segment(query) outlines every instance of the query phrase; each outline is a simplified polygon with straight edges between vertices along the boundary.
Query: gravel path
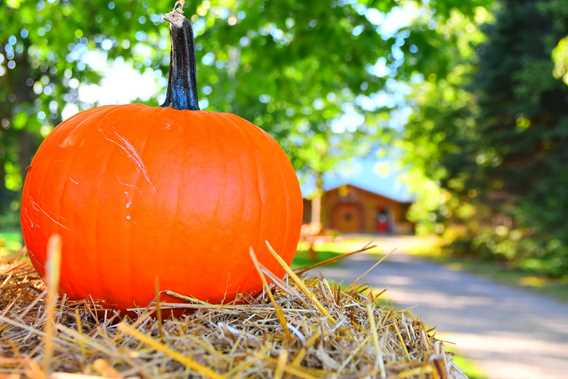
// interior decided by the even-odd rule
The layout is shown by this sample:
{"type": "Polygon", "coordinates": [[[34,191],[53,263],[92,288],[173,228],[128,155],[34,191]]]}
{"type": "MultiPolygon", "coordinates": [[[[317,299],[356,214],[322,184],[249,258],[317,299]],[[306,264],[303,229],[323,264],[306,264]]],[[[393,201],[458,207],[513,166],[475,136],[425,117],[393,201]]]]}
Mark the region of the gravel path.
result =
{"type": "MultiPolygon", "coordinates": [[[[568,305],[520,289],[498,284],[479,277],[420,260],[401,253],[394,253],[363,280],[371,286],[387,289],[387,297],[401,306],[410,308],[427,323],[437,328],[443,338],[456,344],[459,351],[476,362],[492,379],[568,379],[568,305]]],[[[352,257],[337,265],[319,270],[328,278],[347,284],[358,275],[364,272],[375,262],[377,257],[362,255],[352,257]]]]}

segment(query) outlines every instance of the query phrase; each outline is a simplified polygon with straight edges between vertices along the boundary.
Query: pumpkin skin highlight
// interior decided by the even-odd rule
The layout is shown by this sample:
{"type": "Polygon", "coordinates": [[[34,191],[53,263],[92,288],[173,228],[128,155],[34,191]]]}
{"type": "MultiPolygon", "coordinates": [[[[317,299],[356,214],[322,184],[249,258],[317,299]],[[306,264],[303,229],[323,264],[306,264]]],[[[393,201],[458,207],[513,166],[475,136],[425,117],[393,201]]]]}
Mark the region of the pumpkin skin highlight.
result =
{"type": "Polygon", "coordinates": [[[264,241],[268,241],[289,264],[293,258],[300,233],[302,214],[302,199],[296,175],[285,153],[274,139],[258,127],[233,114],[158,108],[135,104],[101,107],[80,113],[58,126],[43,142],[35,156],[26,177],[22,197],[21,220],[23,235],[33,264],[43,277],[48,237],[56,233],[62,236],[61,290],[72,298],[93,298],[120,309],[147,305],[155,296],[155,283],[158,278],[160,287],[211,302],[227,302],[238,293],[254,293],[261,290],[262,284],[249,256],[249,247],[253,248],[262,264],[281,277],[284,271],[267,251],[264,241]]]}

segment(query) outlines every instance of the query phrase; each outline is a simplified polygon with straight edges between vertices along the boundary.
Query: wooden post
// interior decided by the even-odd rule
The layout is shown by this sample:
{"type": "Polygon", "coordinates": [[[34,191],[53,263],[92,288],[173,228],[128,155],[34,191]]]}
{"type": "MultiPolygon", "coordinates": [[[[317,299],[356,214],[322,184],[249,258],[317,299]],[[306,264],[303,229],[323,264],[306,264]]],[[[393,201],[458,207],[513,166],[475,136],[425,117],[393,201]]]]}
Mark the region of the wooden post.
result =
{"type": "Polygon", "coordinates": [[[322,218],[322,200],[324,192],[324,181],[323,172],[315,172],[315,192],[311,202],[311,214],[310,241],[308,251],[308,255],[311,261],[317,261],[317,253],[315,247],[316,240],[318,235],[322,234],[323,229],[322,218]]]}
{"type": "Polygon", "coordinates": [[[311,202],[312,202],[311,213],[312,218],[311,223],[314,234],[319,235],[323,229],[322,220],[322,199],[324,192],[324,181],[323,172],[315,172],[315,192],[311,202]]]}

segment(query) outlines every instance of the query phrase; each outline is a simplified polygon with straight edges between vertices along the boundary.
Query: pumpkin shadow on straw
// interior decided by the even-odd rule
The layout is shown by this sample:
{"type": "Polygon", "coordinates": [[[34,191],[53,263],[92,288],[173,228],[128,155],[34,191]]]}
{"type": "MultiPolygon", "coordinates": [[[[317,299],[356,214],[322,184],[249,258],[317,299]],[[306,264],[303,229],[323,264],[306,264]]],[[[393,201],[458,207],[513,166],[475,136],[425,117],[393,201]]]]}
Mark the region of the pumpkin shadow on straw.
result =
{"type": "Polygon", "coordinates": [[[278,307],[273,297],[271,289],[291,276],[300,278],[311,270],[333,264],[355,255],[364,253],[376,247],[371,241],[361,248],[351,252],[334,257],[294,270],[280,258],[268,242],[266,242],[272,255],[276,258],[287,274],[284,278],[280,278],[259,262],[253,250],[250,251],[251,259],[264,285],[254,293],[237,293],[235,297],[226,302],[215,304],[169,290],[160,290],[157,283],[157,294],[147,307],[133,307],[123,311],[123,314],[133,317],[138,317],[142,314],[149,313],[148,317],[159,319],[168,319],[181,317],[199,310],[224,309],[241,310],[245,307],[250,307],[264,302],[260,301],[266,292],[273,306],[278,307]]]}

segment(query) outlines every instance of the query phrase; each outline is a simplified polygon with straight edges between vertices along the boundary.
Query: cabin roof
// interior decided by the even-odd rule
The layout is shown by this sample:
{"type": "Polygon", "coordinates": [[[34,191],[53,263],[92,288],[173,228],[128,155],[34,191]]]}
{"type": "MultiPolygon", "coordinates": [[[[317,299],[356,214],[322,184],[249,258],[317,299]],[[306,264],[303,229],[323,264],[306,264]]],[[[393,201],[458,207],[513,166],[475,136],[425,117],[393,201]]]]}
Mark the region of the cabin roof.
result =
{"type": "Polygon", "coordinates": [[[408,204],[408,205],[413,203],[413,201],[402,201],[383,194],[378,192],[367,189],[360,186],[349,183],[345,183],[347,184],[338,185],[330,188],[325,189],[324,193],[329,193],[329,192],[337,190],[342,187],[350,187],[362,192],[375,196],[381,197],[389,200],[390,201],[401,204],[408,204]]]}

